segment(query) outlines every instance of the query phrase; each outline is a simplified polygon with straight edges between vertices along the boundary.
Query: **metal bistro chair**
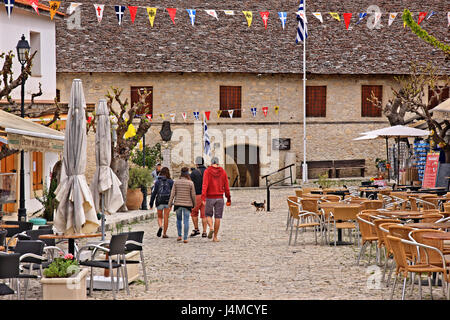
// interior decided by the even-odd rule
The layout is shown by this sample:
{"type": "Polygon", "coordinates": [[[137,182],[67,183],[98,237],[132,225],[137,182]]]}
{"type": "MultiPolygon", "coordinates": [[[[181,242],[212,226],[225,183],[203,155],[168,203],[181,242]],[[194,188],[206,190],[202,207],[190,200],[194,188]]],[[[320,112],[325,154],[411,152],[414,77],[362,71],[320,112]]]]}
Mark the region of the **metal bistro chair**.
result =
{"type": "MultiPolygon", "coordinates": [[[[357,221],[359,226],[360,238],[360,245],[361,249],[358,255],[356,264],[359,265],[360,260],[366,249],[367,244],[371,250],[371,243],[375,243],[379,240],[373,222],[369,221],[369,214],[359,213],[357,216],[357,221]]],[[[370,263],[371,253],[370,249],[367,265],[370,263]]]]}
{"type": "Polygon", "coordinates": [[[132,264],[141,264],[143,272],[145,284],[145,291],[148,291],[148,284],[146,272],[146,268],[144,259],[143,248],[143,243],[144,231],[136,231],[132,232],[121,233],[127,235],[127,240],[125,246],[125,253],[136,251],[140,251],[140,261],[128,260],[124,261],[126,280],[128,284],[128,274],[127,265],[132,264]]]}
{"type": "Polygon", "coordinates": [[[290,225],[291,221],[291,215],[289,207],[290,204],[294,204],[298,206],[298,197],[296,196],[288,196],[287,202],[288,206],[287,214],[286,231],[287,231],[290,225]]]}
{"type": "MultiPolygon", "coordinates": [[[[345,229],[350,231],[350,237],[351,235],[351,231],[356,230],[357,232],[357,227],[356,223],[357,217],[361,209],[360,207],[335,207],[331,213],[330,211],[330,217],[329,221],[333,222],[334,236],[334,245],[337,246],[337,230],[339,229],[343,230],[345,229]]],[[[356,235],[354,240],[358,240],[358,235],[356,235]]],[[[329,236],[332,234],[330,229],[329,236]]],[[[330,226],[330,223],[327,224],[330,226]]]]}
{"type": "MultiPolygon", "coordinates": [[[[317,228],[322,236],[321,227],[322,223],[321,222],[320,216],[313,212],[304,211],[300,211],[297,205],[289,204],[289,207],[291,215],[291,228],[288,245],[292,244],[291,243],[292,235],[294,226],[296,230],[294,244],[295,246],[296,242],[299,229],[314,228],[315,242],[317,245],[317,228]],[[313,219],[313,221],[305,223],[300,223],[303,217],[308,217],[313,219]],[[293,220],[297,220],[297,224],[295,226],[293,220]]],[[[321,238],[321,239],[323,243],[323,238],[321,238]]]]}
{"type": "Polygon", "coordinates": [[[17,299],[20,299],[20,290],[19,274],[20,254],[16,253],[10,254],[4,253],[0,253],[0,279],[10,279],[9,285],[4,283],[0,283],[0,296],[7,295],[11,295],[17,293],[17,299]],[[16,278],[16,290],[11,288],[12,285],[11,280],[16,278]]]}
{"type": "Polygon", "coordinates": [[[113,293],[113,298],[116,299],[116,294],[114,280],[113,269],[117,269],[117,283],[116,288],[118,293],[119,289],[119,271],[122,275],[122,280],[127,291],[129,290],[125,275],[126,262],[125,253],[126,248],[127,234],[117,234],[112,236],[109,243],[95,244],[89,244],[79,249],[77,253],[77,259],[80,265],[86,266],[91,268],[89,292],[90,296],[93,288],[93,268],[100,268],[109,270],[111,282],[111,289],[113,293]],[[95,260],[95,253],[99,250],[108,254],[108,260],[95,260]],[[82,252],[87,250],[92,251],[91,258],[90,260],[80,261],[80,256],[82,252]],[[113,262],[112,256],[116,255],[117,257],[113,262]],[[124,261],[124,264],[120,263],[124,261]]]}

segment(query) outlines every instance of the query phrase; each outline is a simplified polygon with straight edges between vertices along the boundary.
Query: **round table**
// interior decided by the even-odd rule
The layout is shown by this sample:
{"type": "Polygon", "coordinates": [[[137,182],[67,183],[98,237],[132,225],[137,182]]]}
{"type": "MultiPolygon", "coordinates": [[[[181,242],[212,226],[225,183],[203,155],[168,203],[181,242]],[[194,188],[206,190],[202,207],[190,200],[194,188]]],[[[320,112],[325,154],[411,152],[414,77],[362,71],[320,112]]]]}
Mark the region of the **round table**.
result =
{"type": "Polygon", "coordinates": [[[421,229],[445,229],[450,228],[450,222],[446,222],[442,223],[411,223],[405,224],[405,226],[421,229]]]}
{"type": "Polygon", "coordinates": [[[381,216],[382,215],[389,216],[394,218],[405,219],[413,219],[415,223],[418,223],[420,219],[423,219],[424,217],[423,213],[419,211],[411,211],[399,210],[395,210],[393,211],[379,211],[381,216]]]}
{"type": "Polygon", "coordinates": [[[450,240],[450,232],[430,232],[428,233],[423,233],[422,236],[424,239],[437,240],[450,240]]]}

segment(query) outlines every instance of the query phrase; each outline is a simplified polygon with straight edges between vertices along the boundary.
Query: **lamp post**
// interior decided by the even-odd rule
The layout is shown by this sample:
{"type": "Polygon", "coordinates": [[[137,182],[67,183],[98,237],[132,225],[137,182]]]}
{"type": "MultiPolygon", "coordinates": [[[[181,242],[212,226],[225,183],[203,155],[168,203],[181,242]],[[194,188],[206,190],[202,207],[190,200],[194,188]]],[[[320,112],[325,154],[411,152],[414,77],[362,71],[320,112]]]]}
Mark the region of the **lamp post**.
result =
{"type": "MultiPolygon", "coordinates": [[[[27,215],[26,217],[25,198],[25,191],[24,162],[24,152],[25,151],[21,150],[20,165],[20,196],[18,214],[18,221],[26,221],[27,215]]],[[[21,70],[23,74],[25,64],[27,61],[28,54],[30,49],[29,43],[26,40],[24,34],[21,38],[18,43],[16,47],[17,51],[18,59],[21,65],[21,70]]],[[[21,83],[21,117],[24,118],[25,114],[24,109],[25,87],[25,83],[26,79],[23,76],[21,83]]]]}

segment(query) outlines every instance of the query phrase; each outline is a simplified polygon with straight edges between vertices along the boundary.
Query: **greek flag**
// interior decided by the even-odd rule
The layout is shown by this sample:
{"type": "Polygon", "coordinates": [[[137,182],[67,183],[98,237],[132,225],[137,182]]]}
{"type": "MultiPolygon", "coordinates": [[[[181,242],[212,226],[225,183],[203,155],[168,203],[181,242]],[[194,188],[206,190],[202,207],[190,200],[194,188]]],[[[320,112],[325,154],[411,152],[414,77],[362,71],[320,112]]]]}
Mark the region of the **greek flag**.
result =
{"type": "Polygon", "coordinates": [[[297,30],[296,42],[297,44],[301,41],[302,41],[306,40],[307,36],[307,25],[306,16],[305,14],[303,0],[301,0],[297,14],[298,25],[297,30]]]}
{"type": "Polygon", "coordinates": [[[204,119],[204,133],[203,137],[204,143],[204,153],[209,156],[211,155],[210,140],[208,132],[208,128],[207,126],[206,119],[204,119]]]}
{"type": "Polygon", "coordinates": [[[367,16],[367,13],[359,13],[359,20],[355,23],[358,24],[367,16]]]}
{"type": "Polygon", "coordinates": [[[196,14],[196,10],[192,9],[186,9],[188,13],[191,23],[192,26],[194,26],[196,14]]]}
{"type": "Polygon", "coordinates": [[[278,12],[279,18],[280,18],[283,30],[285,29],[286,22],[287,16],[287,12],[278,12]]]}
{"type": "Polygon", "coordinates": [[[199,120],[199,112],[197,111],[195,111],[193,112],[195,120],[199,120]]]}
{"type": "Polygon", "coordinates": [[[9,19],[10,17],[10,16],[12,12],[14,5],[15,1],[13,0],[4,0],[5,8],[9,19]]]}
{"type": "Polygon", "coordinates": [[[252,107],[251,110],[253,117],[255,117],[257,112],[257,108],[256,107],[252,107]]]}
{"type": "Polygon", "coordinates": [[[433,11],[428,15],[429,16],[425,19],[427,20],[431,18],[432,16],[437,14],[437,12],[433,11]]]}

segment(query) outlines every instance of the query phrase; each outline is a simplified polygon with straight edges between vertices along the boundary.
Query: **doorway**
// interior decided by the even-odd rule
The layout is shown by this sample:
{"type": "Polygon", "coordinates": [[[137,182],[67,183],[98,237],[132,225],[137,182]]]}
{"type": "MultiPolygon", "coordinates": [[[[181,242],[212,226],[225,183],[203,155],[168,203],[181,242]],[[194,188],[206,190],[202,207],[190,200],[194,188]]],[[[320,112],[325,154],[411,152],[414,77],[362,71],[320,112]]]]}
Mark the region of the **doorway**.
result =
{"type": "Polygon", "coordinates": [[[247,144],[243,145],[235,145],[225,148],[225,169],[229,178],[230,187],[259,187],[260,173],[260,168],[259,147],[247,144]]]}

